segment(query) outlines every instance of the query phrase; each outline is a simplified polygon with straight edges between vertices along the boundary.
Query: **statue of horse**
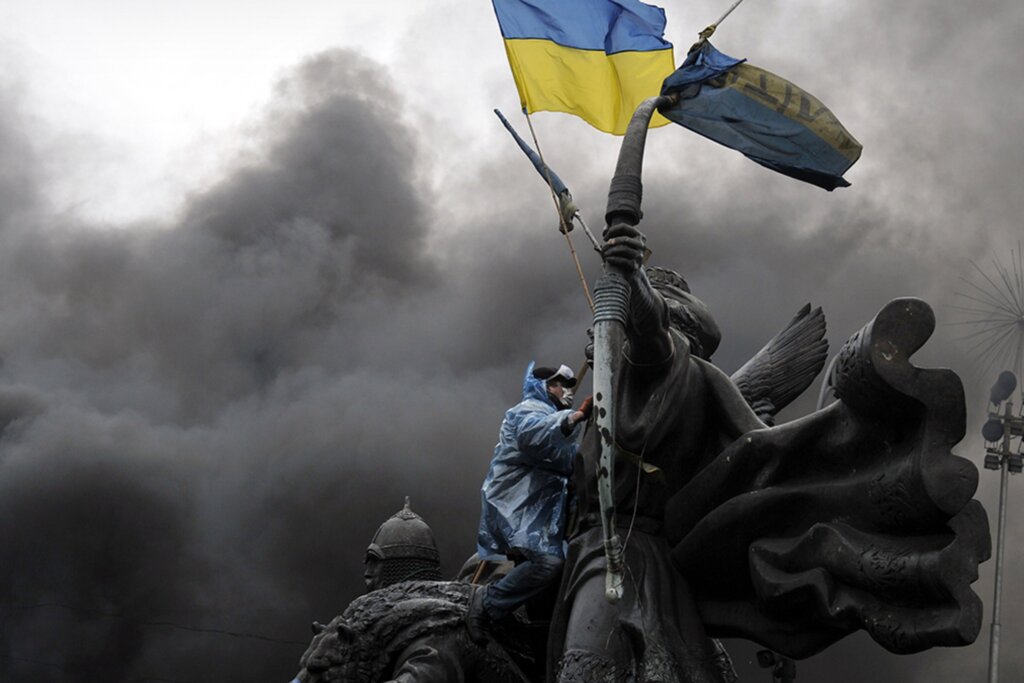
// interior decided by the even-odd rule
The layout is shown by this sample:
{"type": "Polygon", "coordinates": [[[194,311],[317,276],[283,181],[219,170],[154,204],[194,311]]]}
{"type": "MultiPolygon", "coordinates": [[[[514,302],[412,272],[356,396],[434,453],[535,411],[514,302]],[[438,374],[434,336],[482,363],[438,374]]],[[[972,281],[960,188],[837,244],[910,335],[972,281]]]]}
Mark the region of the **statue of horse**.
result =
{"type": "Polygon", "coordinates": [[[464,627],[464,617],[474,586],[467,583],[436,581],[413,581],[400,583],[371,592],[356,599],[326,626],[314,622],[314,639],[300,660],[301,670],[292,683],[325,683],[330,680],[351,683],[446,683],[453,681],[468,683],[532,683],[538,679],[544,653],[534,653],[527,633],[514,629],[506,629],[496,633],[484,645],[474,644],[464,627]]]}

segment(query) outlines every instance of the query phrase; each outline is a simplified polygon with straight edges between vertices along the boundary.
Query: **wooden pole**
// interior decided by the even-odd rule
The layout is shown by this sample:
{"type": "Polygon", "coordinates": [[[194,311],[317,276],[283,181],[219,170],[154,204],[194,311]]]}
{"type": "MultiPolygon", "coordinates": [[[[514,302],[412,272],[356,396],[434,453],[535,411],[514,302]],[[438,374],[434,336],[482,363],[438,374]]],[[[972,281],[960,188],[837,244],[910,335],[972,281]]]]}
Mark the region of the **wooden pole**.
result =
{"type": "Polygon", "coordinates": [[[544,159],[543,154],[533,127],[529,114],[524,108],[523,113],[526,118],[533,142],[545,170],[545,176],[559,219],[561,230],[565,237],[585,296],[591,311],[594,311],[594,302],[585,279],[579,259],[569,234],[571,227],[563,213],[552,183],[549,170],[544,159]]]}

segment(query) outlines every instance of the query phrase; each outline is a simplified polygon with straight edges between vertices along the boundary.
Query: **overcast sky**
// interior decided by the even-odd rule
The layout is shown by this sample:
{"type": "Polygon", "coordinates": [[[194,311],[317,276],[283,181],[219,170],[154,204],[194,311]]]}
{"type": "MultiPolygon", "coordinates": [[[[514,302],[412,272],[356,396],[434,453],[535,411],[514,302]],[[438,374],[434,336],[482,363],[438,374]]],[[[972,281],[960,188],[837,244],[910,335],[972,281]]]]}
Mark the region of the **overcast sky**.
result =
{"type": "MultiPolygon", "coordinates": [[[[407,496],[435,530],[448,574],[473,551],[479,492],[503,411],[518,399],[522,371],[530,360],[579,365],[589,314],[545,189],[490,112],[498,106],[526,133],[490,2],[440,2],[178,2],[38,0],[0,5],[0,610],[0,676],[6,681],[289,680],[316,618],[326,622],[360,592],[363,551],[375,529],[407,496]]],[[[986,286],[970,265],[1008,259],[1022,238],[1021,145],[1023,7],[1007,0],[964,3],[803,0],[746,0],[713,38],[717,48],[784,76],[823,99],[865,148],[846,178],[854,185],[831,193],[785,178],[674,125],[651,131],[645,167],[644,224],[657,263],[679,269],[715,313],[725,337],[715,362],[734,371],[807,301],[825,308],[833,351],[893,297],[915,294],[933,305],[941,325],[916,362],[956,369],[968,390],[969,434],[956,451],[980,464],[979,426],[994,370],[973,362],[963,323],[965,279],[986,286]]],[[[897,658],[859,635],[799,665],[801,681],[981,681],[987,664],[989,613],[974,646],[897,658]]],[[[532,117],[546,157],[571,188],[589,223],[599,229],[619,141],[563,114],[540,113],[532,117]]],[[[1024,675],[1024,619],[1022,494],[1011,486],[1003,627],[1003,680],[1024,675]]],[[[676,59],[729,2],[665,3],[676,59]]],[[[729,643],[745,680],[768,680],[752,663],[753,646],[729,643]]],[[[997,477],[984,471],[978,495],[995,521],[997,477]]],[[[599,273],[598,259],[574,233],[588,276],[599,273]]],[[[975,587],[990,606],[992,562],[975,587]]],[[[814,407],[807,395],[787,415],[793,418],[814,407]]]]}

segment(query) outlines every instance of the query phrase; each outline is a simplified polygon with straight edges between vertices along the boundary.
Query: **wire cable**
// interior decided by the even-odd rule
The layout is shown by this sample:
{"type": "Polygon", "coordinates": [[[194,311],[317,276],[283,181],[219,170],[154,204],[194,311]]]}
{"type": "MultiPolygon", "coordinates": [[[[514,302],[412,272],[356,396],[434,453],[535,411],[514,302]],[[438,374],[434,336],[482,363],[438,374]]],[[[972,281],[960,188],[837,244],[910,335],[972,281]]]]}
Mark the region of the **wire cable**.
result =
{"type": "Polygon", "coordinates": [[[79,612],[128,622],[143,626],[147,626],[169,628],[196,633],[223,635],[238,638],[251,639],[285,645],[299,645],[306,646],[309,642],[288,640],[249,632],[213,628],[195,627],[164,620],[151,620],[88,608],[57,602],[44,602],[24,605],[12,605],[10,609],[20,611],[51,607],[61,608],[74,612],[79,612]]]}

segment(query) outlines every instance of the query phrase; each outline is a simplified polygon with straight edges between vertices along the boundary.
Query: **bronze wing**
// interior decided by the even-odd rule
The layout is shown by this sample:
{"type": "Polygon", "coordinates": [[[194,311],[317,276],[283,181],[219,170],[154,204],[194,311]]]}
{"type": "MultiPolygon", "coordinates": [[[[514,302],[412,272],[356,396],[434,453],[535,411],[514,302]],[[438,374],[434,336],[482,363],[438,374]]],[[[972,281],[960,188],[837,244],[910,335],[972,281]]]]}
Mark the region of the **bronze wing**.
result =
{"type": "Polygon", "coordinates": [[[812,310],[808,302],[796,316],[753,357],[730,377],[759,418],[768,425],[772,425],[778,412],[791,402],[806,389],[822,369],[827,355],[828,344],[824,337],[826,329],[825,317],[820,307],[812,310]]]}

